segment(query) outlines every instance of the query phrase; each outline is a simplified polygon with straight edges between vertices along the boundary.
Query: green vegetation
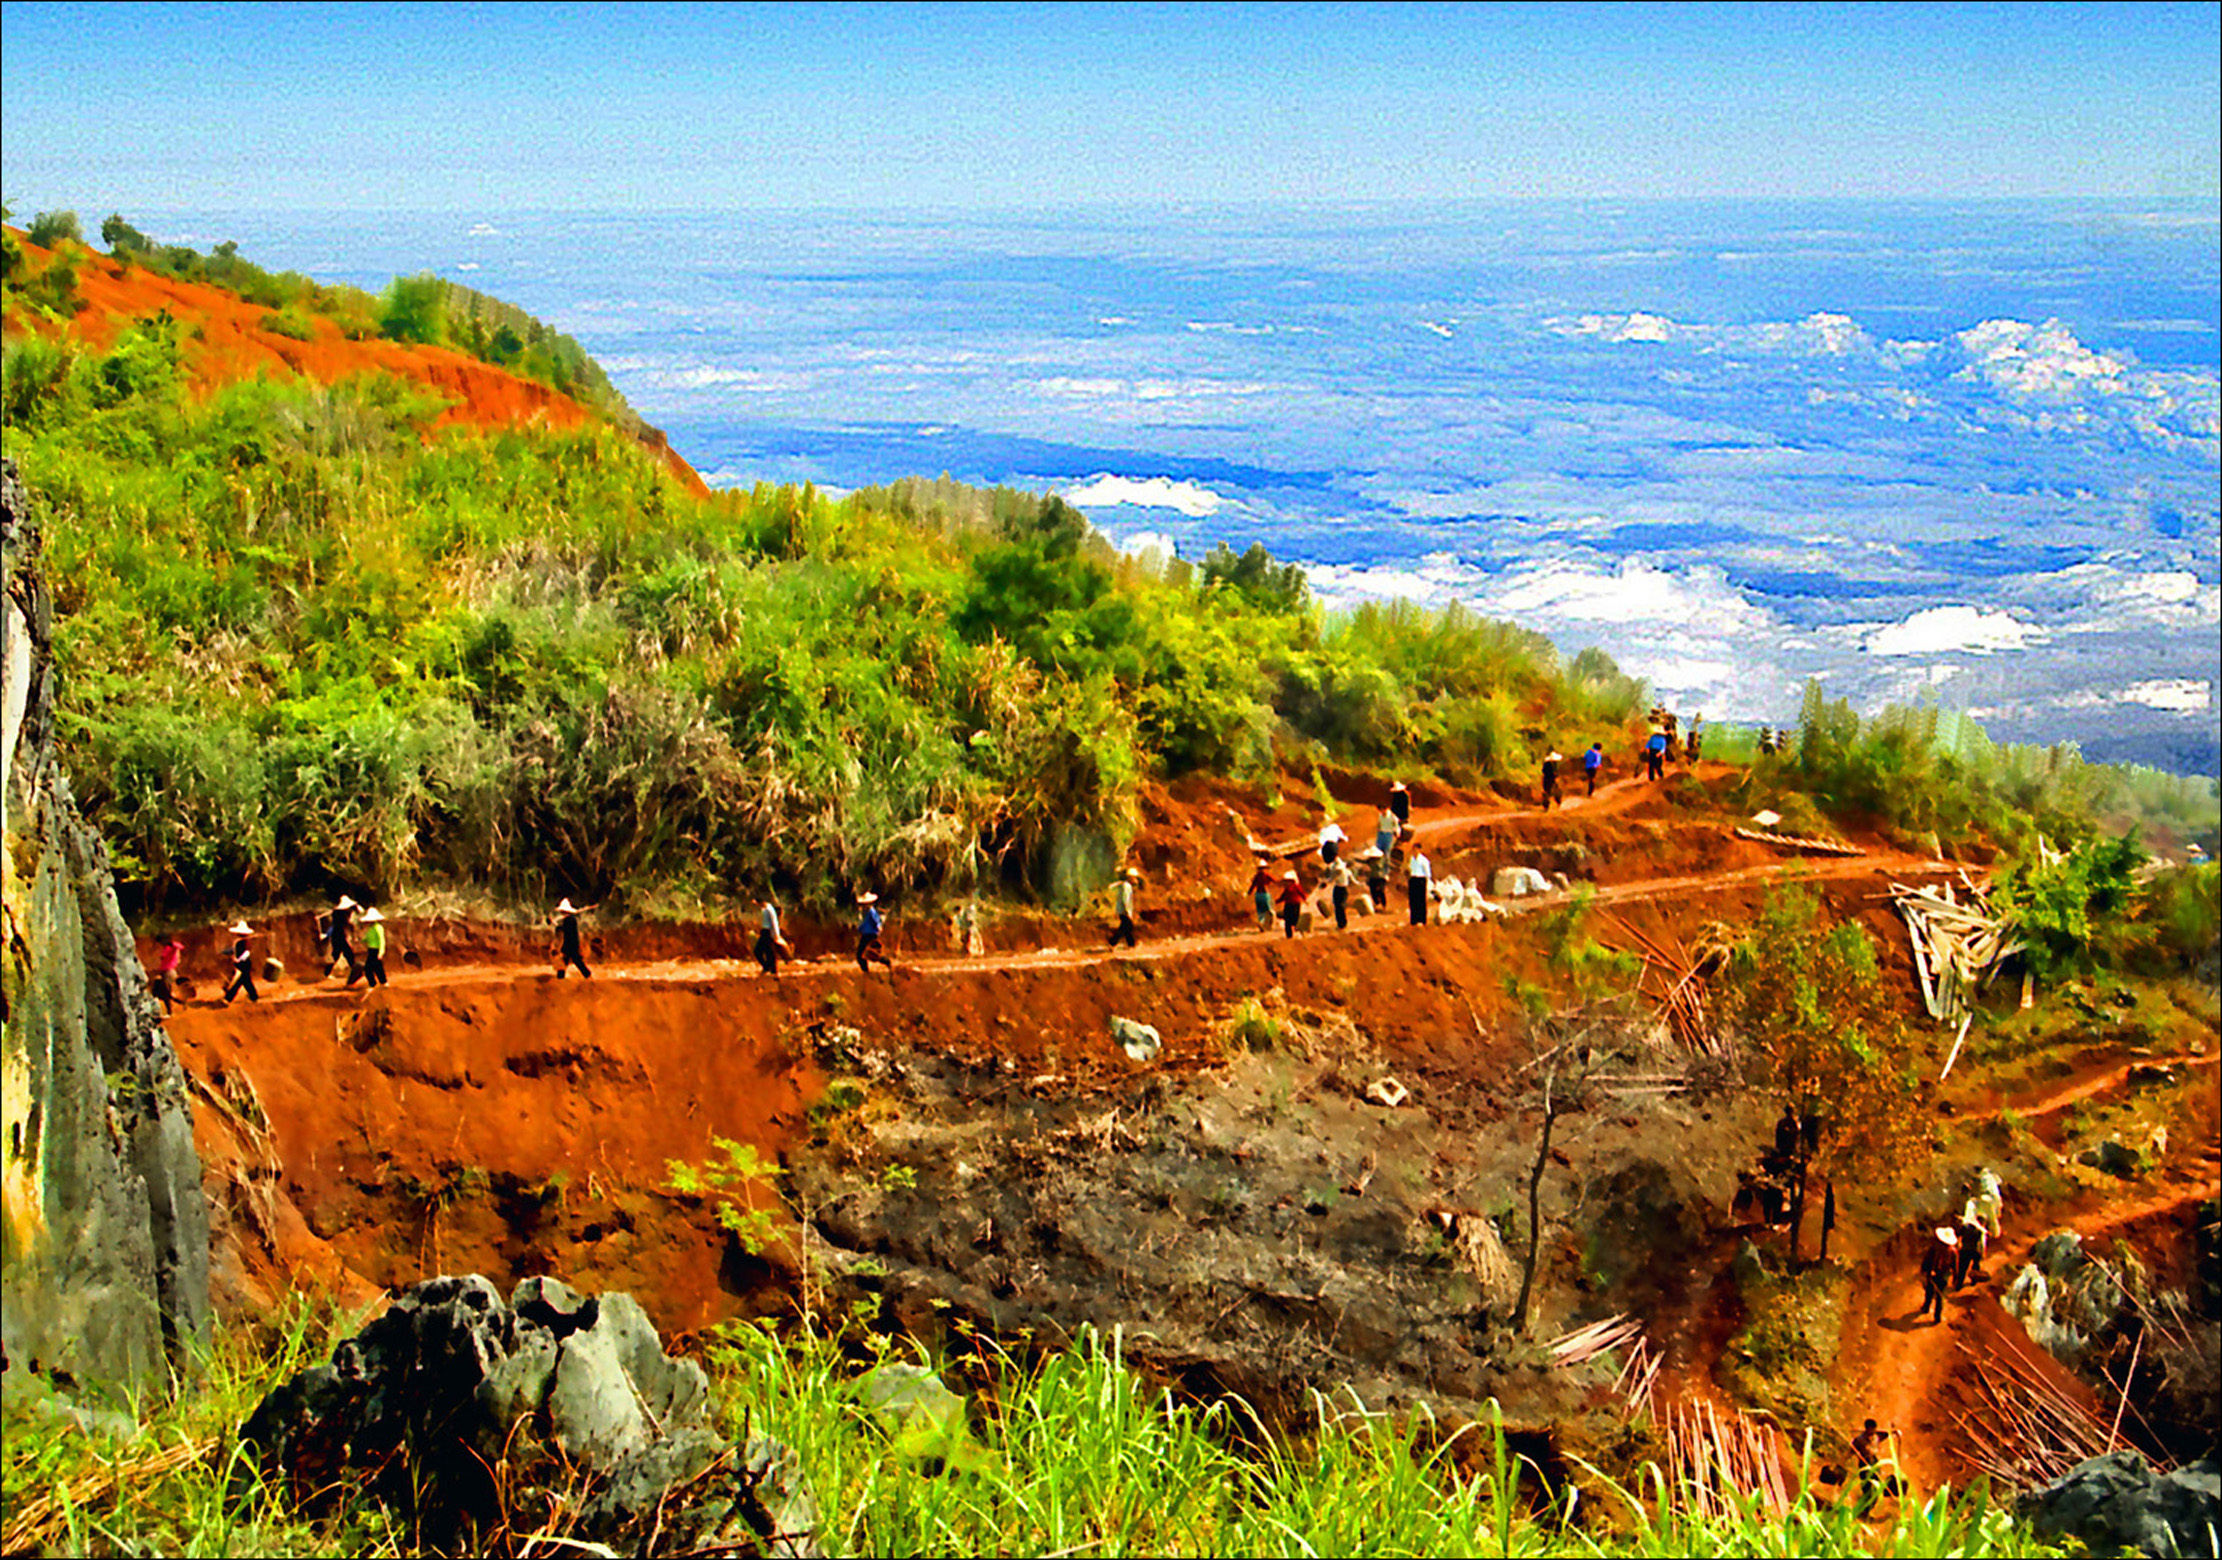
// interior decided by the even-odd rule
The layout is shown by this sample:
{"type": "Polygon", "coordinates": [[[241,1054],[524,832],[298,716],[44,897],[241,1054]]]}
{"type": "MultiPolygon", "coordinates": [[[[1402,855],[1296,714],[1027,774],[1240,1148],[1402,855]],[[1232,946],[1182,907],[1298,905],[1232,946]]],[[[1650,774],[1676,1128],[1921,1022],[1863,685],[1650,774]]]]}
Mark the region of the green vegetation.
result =
{"type": "MultiPolygon", "coordinates": [[[[1447,1437],[1422,1416],[1404,1420],[1323,1402],[1320,1428],[1295,1438],[1267,1434],[1237,1400],[1202,1408],[1178,1403],[1125,1368],[1118,1341],[1090,1333],[1028,1365],[990,1348],[947,1376],[978,1388],[961,1459],[924,1458],[900,1428],[886,1426],[857,1400],[859,1369],[892,1356],[886,1340],[850,1338],[848,1347],[814,1331],[784,1338],[757,1326],[728,1328],[709,1348],[714,1396],[727,1433],[773,1435],[795,1448],[821,1513],[820,1539],[829,1554],[997,1553],[1351,1555],[2053,1555],[1980,1494],[1941,1494],[1871,1529],[1842,1507],[1804,1496],[1780,1517],[1756,1509],[1728,1520],[1688,1516],[1658,1482],[1632,1493],[1590,1475],[1575,1519],[1486,1422],[1447,1437]]],[[[15,1528],[33,1521],[53,1552],[396,1556],[420,1552],[401,1520],[359,1501],[318,1522],[298,1515],[257,1474],[234,1432],[267,1389],[325,1357],[348,1328],[296,1300],[275,1333],[226,1333],[199,1385],[175,1402],[149,1406],[138,1434],[112,1442],[11,1395],[0,1463],[11,1550],[25,1547],[15,1528]]]]}
{"type": "Polygon", "coordinates": [[[1845,700],[1828,701],[1818,682],[1808,682],[1795,740],[1784,753],[1768,759],[1748,746],[1748,733],[1726,731],[1708,743],[1708,755],[1757,764],[1736,794],[1739,804],[1775,806],[1789,821],[1793,811],[1781,801],[1807,795],[1825,814],[1885,824],[1910,841],[1932,833],[1945,845],[1988,836],[2018,855],[2034,854],[2040,837],[2065,845],[2103,831],[2118,833],[2139,826],[2161,829],[2213,851],[2222,793],[2214,777],[2186,777],[2141,767],[2087,764],[2073,744],[2038,746],[1992,743],[1975,720],[1930,706],[1889,708],[1863,722],[1845,700]]]}

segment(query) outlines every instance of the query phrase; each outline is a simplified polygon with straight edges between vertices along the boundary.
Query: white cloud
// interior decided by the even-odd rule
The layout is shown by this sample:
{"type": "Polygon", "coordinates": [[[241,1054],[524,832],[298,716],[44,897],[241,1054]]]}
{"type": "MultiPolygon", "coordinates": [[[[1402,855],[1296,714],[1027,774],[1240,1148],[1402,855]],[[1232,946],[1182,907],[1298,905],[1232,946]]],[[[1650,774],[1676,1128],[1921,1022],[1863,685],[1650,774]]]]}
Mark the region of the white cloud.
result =
{"type": "Polygon", "coordinates": [[[1163,559],[1170,559],[1176,555],[1177,548],[1174,539],[1164,532],[1143,530],[1127,534],[1115,540],[1114,544],[1119,552],[1139,558],[1147,558],[1154,554],[1163,559]]]}
{"type": "Polygon", "coordinates": [[[2190,679],[2163,679],[2141,682],[2124,689],[2119,696],[2122,701],[2140,703],[2156,709],[2186,714],[2190,714],[2209,709],[2212,703],[2211,685],[2207,681],[2190,679]]]}
{"type": "Polygon", "coordinates": [[[484,222],[477,222],[467,230],[467,236],[477,237],[500,236],[500,230],[491,224],[484,222]]]}
{"type": "Polygon", "coordinates": [[[1199,484],[1157,476],[1138,481],[1105,473],[1064,491],[1066,501],[1080,508],[1125,506],[1174,510],[1192,518],[1201,518],[1219,512],[1225,502],[1217,493],[1199,484]]]}
{"type": "Polygon", "coordinates": [[[2007,613],[1954,605],[1923,609],[1894,624],[1878,627],[1865,637],[1864,648],[1876,655],[1931,655],[1949,653],[1987,654],[2001,650],[2020,650],[2045,643],[2048,637],[2043,631],[2007,613]]]}
{"type": "Polygon", "coordinates": [[[1663,316],[1637,311],[1613,315],[1585,314],[1570,320],[1563,317],[1546,320],[1546,326],[1561,335],[1594,337],[1610,342],[1638,342],[1657,343],[1669,341],[1682,329],[1672,320],[1663,316]]]}
{"type": "Polygon", "coordinates": [[[1953,337],[1970,361],[1955,377],[1982,380],[2023,399],[2072,399],[2088,391],[2116,393],[2124,388],[2123,376],[2129,364],[2122,359],[2084,347],[2060,320],[2047,320],[2041,327],[2010,319],[1989,319],[1953,337]]]}

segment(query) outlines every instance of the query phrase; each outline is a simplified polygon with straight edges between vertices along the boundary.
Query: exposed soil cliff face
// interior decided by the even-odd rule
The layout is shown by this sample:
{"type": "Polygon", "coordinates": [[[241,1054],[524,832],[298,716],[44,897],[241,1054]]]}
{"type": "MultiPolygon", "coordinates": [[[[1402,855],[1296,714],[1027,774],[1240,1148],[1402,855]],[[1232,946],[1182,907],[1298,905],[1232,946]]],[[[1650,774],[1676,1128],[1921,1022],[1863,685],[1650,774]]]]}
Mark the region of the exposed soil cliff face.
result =
{"type": "Polygon", "coordinates": [[[51,747],[50,605],[39,565],[40,538],[11,465],[0,465],[0,538],[5,552],[5,803],[4,1014],[0,1061],[0,1248],[7,1298],[1,1326],[9,1371],[25,1367],[106,1382],[146,1384],[162,1380],[166,1357],[203,1332],[209,1316],[207,1217],[186,1082],[117,905],[104,844],[80,815],[51,747]]]}

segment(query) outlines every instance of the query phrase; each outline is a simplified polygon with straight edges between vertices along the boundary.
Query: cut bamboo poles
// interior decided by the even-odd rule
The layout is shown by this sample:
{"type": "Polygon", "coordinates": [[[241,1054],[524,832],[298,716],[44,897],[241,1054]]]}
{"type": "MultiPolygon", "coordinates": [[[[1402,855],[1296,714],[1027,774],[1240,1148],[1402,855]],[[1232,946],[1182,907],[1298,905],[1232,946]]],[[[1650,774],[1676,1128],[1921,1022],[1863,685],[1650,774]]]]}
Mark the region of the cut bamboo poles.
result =
{"type": "Polygon", "coordinates": [[[1724,1058],[1730,1049],[1717,1031],[1709,1007],[1703,973],[1708,961],[1677,940],[1672,949],[1616,916],[1609,921],[1630,942],[1645,965],[1637,986],[1659,1002],[1674,1039],[1689,1053],[1724,1058]]]}
{"type": "Polygon", "coordinates": [[[1570,1331],[1551,1341],[1546,1347],[1556,1365],[1569,1366],[1581,1363],[1611,1349],[1622,1347],[1641,1338],[1643,1323],[1624,1312],[1598,1322],[1570,1331]]]}
{"type": "Polygon", "coordinates": [[[1866,854],[1860,849],[1840,841],[1791,836],[1738,826],[1733,831],[1737,837],[1779,847],[1813,853],[1850,857],[1866,854]]]}
{"type": "Polygon", "coordinates": [[[1949,882],[1937,890],[1891,883],[1892,898],[1906,925],[1926,1010],[1939,1025],[1958,1025],[1964,1039],[1965,1021],[1972,1014],[1974,993],[1991,982],[2004,960],[2023,949],[2021,942],[2011,939],[2006,921],[1992,910],[1986,888],[1963,875],[1964,901],[1949,882]]]}
{"type": "Polygon", "coordinates": [[[1694,1515],[1709,1519],[1732,1517],[1756,1494],[1774,1515],[1782,1514],[1790,1504],[1774,1427],[1737,1410],[1722,1411],[1703,1399],[1670,1404],[1657,1422],[1666,1443],[1671,1498],[1694,1515]]]}
{"type": "Polygon", "coordinates": [[[2005,1354],[1979,1356],[1962,1342],[1954,1346],[1965,1359],[1964,1376],[1977,1389],[1970,1413],[1952,1416],[1966,1434],[1971,1449],[1957,1453],[1971,1469],[2009,1487],[2026,1487],[2056,1478],[2088,1458],[2104,1454],[2118,1430],[2005,1354]]]}

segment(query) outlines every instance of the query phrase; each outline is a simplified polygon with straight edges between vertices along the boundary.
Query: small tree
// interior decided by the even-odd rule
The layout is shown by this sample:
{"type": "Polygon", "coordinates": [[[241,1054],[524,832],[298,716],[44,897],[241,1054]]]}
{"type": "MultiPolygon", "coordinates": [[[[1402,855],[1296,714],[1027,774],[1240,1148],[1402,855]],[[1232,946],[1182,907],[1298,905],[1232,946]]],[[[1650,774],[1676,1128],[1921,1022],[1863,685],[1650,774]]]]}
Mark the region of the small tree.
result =
{"type": "Polygon", "coordinates": [[[1750,935],[1732,950],[1726,973],[1724,1016],[1747,1048],[1751,1076],[1768,1091],[1789,1101],[1801,1120],[1795,1161],[1790,1238],[1791,1261],[1796,1263],[1807,1181],[1815,1169],[1829,1176],[1878,1174],[1898,1159],[1918,1134],[1911,1083],[1903,1070],[1904,1038],[1882,982],[1873,944],[1858,924],[1842,923],[1821,932],[1819,899],[1809,890],[1790,888],[1768,895],[1750,935]]]}
{"type": "Polygon", "coordinates": [[[51,249],[62,241],[83,242],[83,235],[77,214],[73,209],[37,213],[33,218],[26,232],[29,242],[39,247],[51,249]]]}
{"type": "Polygon", "coordinates": [[[444,344],[447,338],[447,284],[435,275],[425,273],[414,276],[397,278],[390,283],[382,299],[379,326],[381,335],[396,341],[433,345],[444,344]]]}
{"type": "Polygon", "coordinates": [[[101,240],[110,252],[120,258],[142,255],[154,248],[151,241],[119,213],[112,213],[101,225],[101,240]]]}
{"type": "Polygon", "coordinates": [[[1608,1009],[1600,1004],[1531,1018],[1528,1028],[1533,1096],[1541,1112],[1541,1125],[1527,1183],[1528,1239],[1519,1294],[1514,1309],[1513,1326],[1526,1332],[1541,1242],[1540,1188],[1550,1160],[1554,1131],[1561,1118],[1589,1110],[1610,1067],[1612,1020],[1620,1016],[1617,1002],[1608,1009]]]}

